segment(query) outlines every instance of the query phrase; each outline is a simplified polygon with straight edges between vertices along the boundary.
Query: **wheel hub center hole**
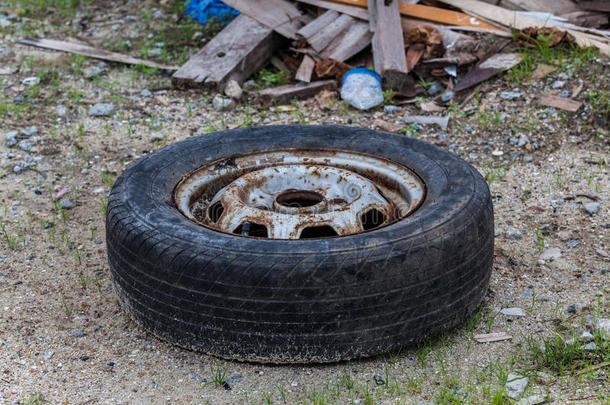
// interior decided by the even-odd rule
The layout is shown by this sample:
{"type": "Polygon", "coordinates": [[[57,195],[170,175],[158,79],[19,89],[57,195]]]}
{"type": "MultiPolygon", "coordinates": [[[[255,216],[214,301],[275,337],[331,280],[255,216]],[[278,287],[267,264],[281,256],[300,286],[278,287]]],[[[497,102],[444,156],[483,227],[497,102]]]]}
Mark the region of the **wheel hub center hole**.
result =
{"type": "Polygon", "coordinates": [[[276,202],[280,205],[287,207],[310,207],[318,204],[324,200],[324,198],[321,194],[314,191],[308,190],[286,190],[279,194],[276,198],[276,202]]]}

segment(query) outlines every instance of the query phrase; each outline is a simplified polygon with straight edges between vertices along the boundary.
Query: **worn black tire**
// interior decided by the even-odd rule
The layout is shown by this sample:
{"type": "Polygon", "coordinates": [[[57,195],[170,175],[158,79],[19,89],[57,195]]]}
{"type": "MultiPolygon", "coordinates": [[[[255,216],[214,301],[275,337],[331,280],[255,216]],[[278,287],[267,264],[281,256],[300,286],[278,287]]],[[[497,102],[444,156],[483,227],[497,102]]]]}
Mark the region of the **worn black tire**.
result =
{"type": "Polygon", "coordinates": [[[149,154],[125,170],[111,191],[107,207],[106,234],[111,277],[123,307],[136,321],[157,335],[178,345],[224,358],[271,363],[329,362],[380,354],[416,342],[432,332],[458,324],[479,305],[486,291],[492,267],[494,238],[492,201],[486,182],[472,166],[448,152],[424,142],[384,132],[340,126],[280,126],[236,129],[191,138],[149,154]],[[410,168],[425,181],[427,195],[421,207],[408,218],[370,232],[343,237],[308,240],[264,240],[234,236],[206,229],[185,218],[174,205],[172,191],[183,176],[212,161],[238,154],[285,148],[334,148],[381,156],[410,168]]]}

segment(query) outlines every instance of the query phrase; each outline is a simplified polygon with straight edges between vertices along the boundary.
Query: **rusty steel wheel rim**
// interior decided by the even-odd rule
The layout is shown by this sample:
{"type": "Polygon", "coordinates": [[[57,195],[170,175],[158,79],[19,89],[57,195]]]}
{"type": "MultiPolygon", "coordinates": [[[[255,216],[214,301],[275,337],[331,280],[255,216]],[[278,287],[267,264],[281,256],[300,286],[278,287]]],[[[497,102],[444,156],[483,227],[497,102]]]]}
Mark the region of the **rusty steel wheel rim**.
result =
{"type": "Polygon", "coordinates": [[[213,162],[198,169],[184,177],[175,188],[174,199],[179,211],[185,216],[198,224],[214,230],[238,236],[288,240],[346,236],[374,230],[407,217],[419,208],[425,197],[425,186],[420,177],[408,168],[380,157],[348,151],[319,149],[299,150],[266,151],[231,157],[213,162]]]}

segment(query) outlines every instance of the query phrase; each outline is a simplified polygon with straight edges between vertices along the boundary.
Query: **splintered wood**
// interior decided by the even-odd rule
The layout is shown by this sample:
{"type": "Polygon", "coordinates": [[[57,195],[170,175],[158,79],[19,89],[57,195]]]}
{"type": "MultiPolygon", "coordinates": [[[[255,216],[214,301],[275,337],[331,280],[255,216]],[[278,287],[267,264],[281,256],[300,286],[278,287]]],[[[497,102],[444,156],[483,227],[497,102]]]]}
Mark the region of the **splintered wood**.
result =
{"type": "Polygon", "coordinates": [[[213,38],[195,55],[175,73],[172,78],[174,83],[179,86],[219,88],[225,81],[231,78],[241,82],[268,63],[269,59],[281,43],[281,37],[274,33],[272,29],[243,14],[235,18],[232,22],[213,38]]]}
{"type": "Polygon", "coordinates": [[[375,69],[381,76],[385,85],[390,88],[395,89],[400,89],[407,80],[407,69],[405,49],[400,16],[398,5],[399,0],[369,0],[369,12],[371,28],[374,32],[372,43],[373,55],[375,69]]]}

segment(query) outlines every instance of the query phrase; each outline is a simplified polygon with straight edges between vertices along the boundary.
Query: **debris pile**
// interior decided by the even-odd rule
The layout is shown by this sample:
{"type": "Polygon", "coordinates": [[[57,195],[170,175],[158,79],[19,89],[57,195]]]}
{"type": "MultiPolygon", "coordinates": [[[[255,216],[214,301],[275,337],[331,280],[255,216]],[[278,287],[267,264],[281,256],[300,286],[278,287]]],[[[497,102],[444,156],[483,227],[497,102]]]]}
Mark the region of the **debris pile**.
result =
{"type": "MultiPolygon", "coordinates": [[[[165,66],[71,44],[64,46],[56,40],[25,40],[21,43],[83,54],[98,58],[127,63],[142,63],[175,71],[172,78],[175,86],[185,88],[201,87],[223,91],[226,97],[219,95],[218,105],[223,109],[234,106],[243,93],[241,86],[256,72],[270,64],[294,81],[283,86],[261,89],[243,89],[253,94],[260,103],[282,103],[295,98],[308,98],[326,90],[335,90],[341,86],[345,73],[355,68],[371,68],[377,73],[370,76],[379,78],[382,92],[371,99],[380,100],[391,97],[396,104],[412,102],[413,97],[423,93],[434,97],[433,101],[423,104],[424,111],[435,112],[444,110],[443,106],[468,100],[478,84],[520,63],[522,58],[514,51],[517,47],[548,48],[563,43],[598,48],[602,54],[610,55],[610,33],[607,29],[610,10],[605,2],[596,1],[546,0],[531,2],[513,0],[501,1],[457,0],[425,1],[373,0],[226,0],[220,1],[190,1],[206,8],[196,16],[201,22],[218,8],[226,16],[237,15],[229,24],[181,67],[165,66]]],[[[580,106],[579,102],[549,93],[538,100],[540,104],[575,112],[580,106]]],[[[350,102],[353,106],[364,109],[371,108],[373,103],[350,102]]]]}

